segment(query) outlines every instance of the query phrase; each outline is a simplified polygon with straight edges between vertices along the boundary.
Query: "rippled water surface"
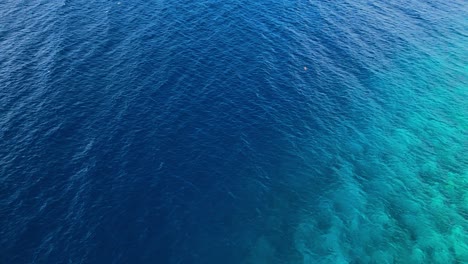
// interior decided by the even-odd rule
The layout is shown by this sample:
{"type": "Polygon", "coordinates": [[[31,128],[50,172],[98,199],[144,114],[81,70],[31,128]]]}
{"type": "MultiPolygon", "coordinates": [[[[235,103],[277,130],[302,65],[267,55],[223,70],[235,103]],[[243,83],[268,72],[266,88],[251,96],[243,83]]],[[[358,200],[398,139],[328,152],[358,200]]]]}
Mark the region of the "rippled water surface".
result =
{"type": "Polygon", "coordinates": [[[0,0],[0,263],[170,263],[323,264],[468,263],[468,3],[460,0],[409,0],[368,1],[364,0],[196,1],[166,0],[131,1],[37,0],[0,0]]]}

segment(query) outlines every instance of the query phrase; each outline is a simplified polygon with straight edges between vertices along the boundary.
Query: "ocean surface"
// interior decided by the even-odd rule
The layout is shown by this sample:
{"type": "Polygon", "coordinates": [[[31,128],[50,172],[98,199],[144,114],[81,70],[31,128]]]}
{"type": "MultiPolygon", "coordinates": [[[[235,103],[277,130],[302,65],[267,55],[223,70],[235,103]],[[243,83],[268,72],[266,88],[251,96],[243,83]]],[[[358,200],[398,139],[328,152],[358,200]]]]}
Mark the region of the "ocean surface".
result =
{"type": "Polygon", "coordinates": [[[468,264],[468,2],[461,0],[292,0],[264,1],[101,0],[0,0],[0,264],[45,263],[270,264],[416,264],[421,263],[468,264]]]}

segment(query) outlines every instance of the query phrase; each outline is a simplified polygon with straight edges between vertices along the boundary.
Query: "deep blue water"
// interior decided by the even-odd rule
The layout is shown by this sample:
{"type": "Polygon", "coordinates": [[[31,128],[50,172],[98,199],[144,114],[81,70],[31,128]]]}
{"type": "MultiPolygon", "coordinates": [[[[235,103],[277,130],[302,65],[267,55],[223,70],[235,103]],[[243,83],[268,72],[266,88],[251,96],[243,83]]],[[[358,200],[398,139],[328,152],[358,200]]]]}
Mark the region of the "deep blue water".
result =
{"type": "Polygon", "coordinates": [[[468,3],[458,0],[320,1],[316,0],[248,1],[163,1],[4,0],[0,2],[0,263],[249,263],[340,263],[360,264],[369,263],[468,263],[468,3]]]}

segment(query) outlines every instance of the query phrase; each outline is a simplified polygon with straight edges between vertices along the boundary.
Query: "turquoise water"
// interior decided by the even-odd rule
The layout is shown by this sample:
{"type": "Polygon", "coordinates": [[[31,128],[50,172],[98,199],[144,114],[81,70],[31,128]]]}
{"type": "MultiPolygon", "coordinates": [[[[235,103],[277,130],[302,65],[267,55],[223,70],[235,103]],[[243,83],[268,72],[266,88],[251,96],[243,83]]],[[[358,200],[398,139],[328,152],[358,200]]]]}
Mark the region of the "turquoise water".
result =
{"type": "MultiPolygon", "coordinates": [[[[401,51],[383,62],[386,67],[375,70],[371,76],[364,80],[353,80],[353,93],[358,89],[358,94],[343,94],[352,98],[351,115],[359,118],[340,120],[323,138],[306,140],[300,148],[303,157],[332,153],[328,158],[333,167],[323,173],[338,180],[318,197],[311,193],[309,201],[304,197],[303,212],[298,214],[294,230],[294,245],[301,256],[289,263],[468,263],[468,257],[468,85],[468,53],[467,36],[462,34],[450,40],[441,38],[436,48],[426,47],[425,38],[415,40],[412,47],[401,51]],[[329,142],[321,149],[317,149],[317,142],[329,142]]],[[[249,263],[271,263],[277,253],[277,245],[272,245],[267,236],[262,236],[257,241],[249,263]]],[[[306,177],[316,178],[317,171],[308,171],[300,175],[302,185],[295,188],[311,192],[306,177]]],[[[274,217],[268,225],[280,228],[278,219],[274,217]]],[[[466,18],[456,17],[463,25],[468,25],[466,18]]],[[[315,160],[304,158],[306,163],[313,164],[315,160]]],[[[284,204],[285,212],[289,204],[284,204]]]]}
{"type": "MultiPolygon", "coordinates": [[[[356,263],[463,263],[468,261],[468,238],[467,234],[468,198],[468,144],[467,131],[468,125],[466,97],[468,99],[467,71],[459,61],[452,62],[449,58],[412,54],[410,58],[398,58],[394,62],[399,70],[376,74],[366,85],[376,87],[386,101],[377,103],[357,98],[356,102],[363,111],[359,113],[367,124],[365,130],[359,129],[351,122],[345,122],[340,126],[339,137],[331,144],[329,152],[335,153],[333,173],[343,181],[334,191],[321,197],[318,202],[321,208],[320,218],[307,213],[302,215],[296,233],[296,246],[304,259],[304,263],[348,263],[352,256],[361,256],[356,263]],[[328,227],[323,231],[324,223],[328,227]],[[323,260],[323,254],[329,257],[323,260]]],[[[460,49],[460,54],[466,54],[466,50],[460,49]]]]}

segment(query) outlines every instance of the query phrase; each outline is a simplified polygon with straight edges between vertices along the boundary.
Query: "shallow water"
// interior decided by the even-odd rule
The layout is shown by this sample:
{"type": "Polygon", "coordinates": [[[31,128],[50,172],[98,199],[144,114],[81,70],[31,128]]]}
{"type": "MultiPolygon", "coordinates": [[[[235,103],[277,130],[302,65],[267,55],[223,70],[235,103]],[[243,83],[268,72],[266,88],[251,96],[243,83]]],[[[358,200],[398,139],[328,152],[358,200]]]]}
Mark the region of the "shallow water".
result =
{"type": "Polygon", "coordinates": [[[0,263],[355,263],[468,263],[468,69],[468,6],[464,1],[418,0],[409,1],[393,0],[377,3],[370,1],[235,1],[227,3],[216,1],[6,1],[0,4],[0,263]]]}

